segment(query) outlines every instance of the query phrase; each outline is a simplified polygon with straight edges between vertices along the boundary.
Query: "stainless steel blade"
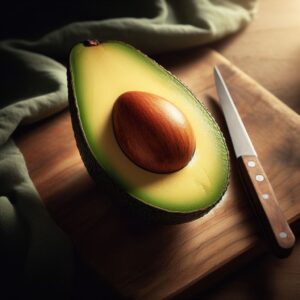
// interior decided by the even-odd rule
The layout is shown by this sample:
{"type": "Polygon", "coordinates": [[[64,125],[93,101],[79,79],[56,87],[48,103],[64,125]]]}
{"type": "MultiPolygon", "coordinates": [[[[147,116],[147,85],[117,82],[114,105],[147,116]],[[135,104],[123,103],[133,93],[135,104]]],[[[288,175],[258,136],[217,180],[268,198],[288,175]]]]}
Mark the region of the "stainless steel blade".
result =
{"type": "Polygon", "coordinates": [[[255,150],[246,130],[238,112],[230,94],[220,72],[218,68],[215,65],[214,70],[215,83],[220,102],[226,121],[237,158],[244,155],[252,155],[257,156],[255,150]]]}

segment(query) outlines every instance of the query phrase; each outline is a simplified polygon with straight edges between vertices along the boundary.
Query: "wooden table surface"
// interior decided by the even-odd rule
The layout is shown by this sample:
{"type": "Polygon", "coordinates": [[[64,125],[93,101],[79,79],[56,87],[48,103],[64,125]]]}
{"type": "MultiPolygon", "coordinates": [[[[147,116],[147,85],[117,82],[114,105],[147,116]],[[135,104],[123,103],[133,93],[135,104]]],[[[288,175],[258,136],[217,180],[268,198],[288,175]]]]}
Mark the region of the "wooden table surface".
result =
{"type": "MultiPolygon", "coordinates": [[[[259,10],[253,22],[241,32],[212,45],[211,48],[215,49],[258,82],[299,114],[300,110],[300,0],[295,0],[261,0],[259,4],[259,10]]],[[[300,243],[299,239],[291,256],[286,260],[281,260],[265,255],[255,261],[247,267],[234,273],[219,285],[206,293],[205,298],[214,300],[225,299],[300,299],[300,243]]]]}
{"type": "Polygon", "coordinates": [[[299,69],[300,65],[300,0],[288,0],[284,1],[278,0],[259,0],[258,12],[252,23],[240,32],[219,42],[212,45],[212,48],[219,52],[246,73],[256,80],[263,86],[297,112],[300,113],[300,73],[299,69]]]}

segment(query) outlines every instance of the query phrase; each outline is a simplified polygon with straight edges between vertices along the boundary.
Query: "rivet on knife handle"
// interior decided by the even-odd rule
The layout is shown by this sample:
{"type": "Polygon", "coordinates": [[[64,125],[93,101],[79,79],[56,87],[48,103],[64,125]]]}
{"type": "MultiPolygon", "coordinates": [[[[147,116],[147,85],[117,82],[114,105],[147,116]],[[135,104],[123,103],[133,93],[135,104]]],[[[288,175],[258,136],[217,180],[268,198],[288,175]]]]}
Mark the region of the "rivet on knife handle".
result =
{"type": "Polygon", "coordinates": [[[295,237],[288,224],[284,215],[279,206],[271,185],[257,157],[258,156],[242,156],[238,158],[241,174],[247,187],[247,189],[250,193],[251,201],[250,201],[253,205],[259,219],[262,223],[265,233],[270,241],[274,252],[280,257],[285,257],[290,253],[295,243],[295,237]]]}

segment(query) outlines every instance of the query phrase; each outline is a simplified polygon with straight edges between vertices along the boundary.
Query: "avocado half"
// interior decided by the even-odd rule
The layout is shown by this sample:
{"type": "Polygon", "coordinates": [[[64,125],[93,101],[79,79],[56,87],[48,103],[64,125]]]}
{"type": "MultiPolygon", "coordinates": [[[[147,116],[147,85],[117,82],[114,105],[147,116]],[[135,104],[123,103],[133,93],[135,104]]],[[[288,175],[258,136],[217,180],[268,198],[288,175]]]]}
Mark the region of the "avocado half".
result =
{"type": "Polygon", "coordinates": [[[230,170],[228,150],[223,136],[219,127],[211,115],[186,86],[181,83],[177,78],[143,53],[129,45],[119,41],[100,42],[93,40],[80,43],[74,46],[70,54],[68,70],[69,103],[73,129],[79,151],[83,161],[89,173],[96,183],[114,193],[119,201],[139,216],[165,223],[180,223],[197,218],[208,212],[223,196],[228,186],[230,170]],[[166,174],[160,174],[145,170],[134,163],[121,150],[113,132],[112,112],[114,104],[120,95],[129,91],[139,91],[159,95],[172,102],[184,113],[192,127],[196,142],[196,147],[193,157],[185,167],[178,171],[166,174]]]}

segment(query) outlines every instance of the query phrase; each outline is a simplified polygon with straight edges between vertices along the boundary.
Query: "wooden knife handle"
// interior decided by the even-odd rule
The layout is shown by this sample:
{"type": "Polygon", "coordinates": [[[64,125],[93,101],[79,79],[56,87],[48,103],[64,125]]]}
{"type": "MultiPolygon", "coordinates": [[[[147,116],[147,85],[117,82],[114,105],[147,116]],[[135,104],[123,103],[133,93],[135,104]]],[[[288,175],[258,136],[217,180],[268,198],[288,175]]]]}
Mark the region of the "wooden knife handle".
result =
{"type": "Polygon", "coordinates": [[[283,213],[280,208],[272,187],[257,157],[255,156],[242,156],[238,158],[238,162],[246,190],[249,191],[250,201],[258,217],[261,222],[262,228],[269,241],[273,251],[278,257],[285,257],[289,255],[295,243],[295,237],[283,213]]]}

